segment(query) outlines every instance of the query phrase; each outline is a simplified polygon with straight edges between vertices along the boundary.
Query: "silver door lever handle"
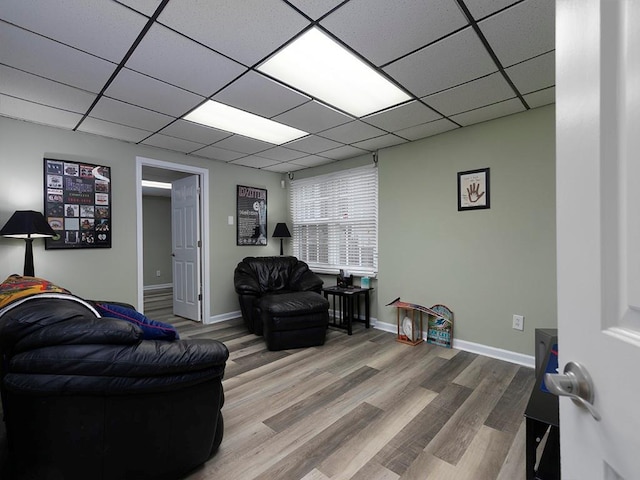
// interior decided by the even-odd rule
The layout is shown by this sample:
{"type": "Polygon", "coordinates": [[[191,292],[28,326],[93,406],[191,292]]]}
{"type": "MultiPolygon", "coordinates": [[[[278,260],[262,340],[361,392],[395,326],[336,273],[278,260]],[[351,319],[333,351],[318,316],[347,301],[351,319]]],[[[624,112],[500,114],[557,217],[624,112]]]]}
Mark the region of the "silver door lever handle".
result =
{"type": "Polygon", "coordinates": [[[544,379],[547,389],[552,393],[558,396],[566,396],[572,399],[574,403],[587,409],[597,422],[602,418],[593,405],[594,395],[591,378],[586,369],[581,365],[575,362],[569,362],[565,365],[563,374],[556,374],[546,373],[544,379]]]}

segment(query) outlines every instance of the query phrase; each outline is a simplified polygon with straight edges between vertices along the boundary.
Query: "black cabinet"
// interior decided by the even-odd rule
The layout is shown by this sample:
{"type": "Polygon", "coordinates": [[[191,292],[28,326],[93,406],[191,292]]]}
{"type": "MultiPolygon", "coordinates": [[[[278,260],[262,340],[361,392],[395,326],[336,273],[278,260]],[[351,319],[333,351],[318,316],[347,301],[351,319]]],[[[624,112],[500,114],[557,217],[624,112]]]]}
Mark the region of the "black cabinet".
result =
{"type": "Polygon", "coordinates": [[[525,411],[526,425],[526,480],[560,480],[559,412],[559,406],[558,397],[546,391],[543,387],[543,379],[549,363],[555,354],[557,360],[557,329],[536,329],[536,380],[525,411]],[[546,434],[546,442],[542,441],[546,434]],[[539,456],[539,462],[535,462],[539,456]]]}

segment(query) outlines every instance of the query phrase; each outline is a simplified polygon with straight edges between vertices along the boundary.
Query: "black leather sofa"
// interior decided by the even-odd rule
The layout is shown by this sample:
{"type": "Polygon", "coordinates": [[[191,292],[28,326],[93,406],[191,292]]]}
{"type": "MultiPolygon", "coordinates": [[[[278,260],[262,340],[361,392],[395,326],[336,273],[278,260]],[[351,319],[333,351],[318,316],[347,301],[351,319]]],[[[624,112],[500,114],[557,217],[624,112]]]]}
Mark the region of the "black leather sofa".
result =
{"type": "Polygon", "coordinates": [[[136,479],[176,479],[199,466],[214,454],[223,440],[223,420],[220,410],[224,400],[222,381],[228,353],[226,346],[214,340],[143,340],[141,328],[122,320],[97,317],[92,304],[72,296],[42,294],[6,306],[0,313],[1,392],[9,453],[9,478],[13,480],[136,479]]]}
{"type": "Polygon", "coordinates": [[[329,303],[321,294],[323,282],[321,278],[310,270],[307,264],[291,256],[246,257],[237,266],[234,273],[234,287],[239,297],[240,307],[245,324],[250,332],[264,336],[269,351],[320,345],[324,343],[329,320],[328,315],[329,303]]]}

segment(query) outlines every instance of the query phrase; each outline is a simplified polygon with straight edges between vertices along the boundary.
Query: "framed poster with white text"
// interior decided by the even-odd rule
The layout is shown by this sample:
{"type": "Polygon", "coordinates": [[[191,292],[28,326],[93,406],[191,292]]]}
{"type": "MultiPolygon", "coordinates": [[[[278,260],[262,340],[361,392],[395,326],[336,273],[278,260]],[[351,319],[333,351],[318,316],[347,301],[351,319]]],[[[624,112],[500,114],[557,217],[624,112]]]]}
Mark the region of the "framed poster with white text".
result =
{"type": "Polygon", "coordinates": [[[267,246],[267,190],[253,187],[237,185],[237,246],[243,246],[254,245],[267,246]]]}
{"type": "Polygon", "coordinates": [[[57,236],[45,239],[45,249],[111,248],[112,229],[111,176],[111,167],[90,164],[88,163],[44,158],[44,215],[57,236]]]}

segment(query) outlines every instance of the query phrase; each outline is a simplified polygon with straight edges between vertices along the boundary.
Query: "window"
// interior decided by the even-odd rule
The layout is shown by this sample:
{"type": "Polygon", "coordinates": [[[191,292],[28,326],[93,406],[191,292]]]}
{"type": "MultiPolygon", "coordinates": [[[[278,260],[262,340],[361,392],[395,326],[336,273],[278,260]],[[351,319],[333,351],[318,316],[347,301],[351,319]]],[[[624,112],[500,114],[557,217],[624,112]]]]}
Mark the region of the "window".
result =
{"type": "Polygon", "coordinates": [[[316,272],[334,274],[343,269],[354,275],[376,275],[378,268],[378,171],[376,167],[367,166],[309,178],[292,181],[290,202],[292,211],[294,256],[307,263],[316,272]]]}

